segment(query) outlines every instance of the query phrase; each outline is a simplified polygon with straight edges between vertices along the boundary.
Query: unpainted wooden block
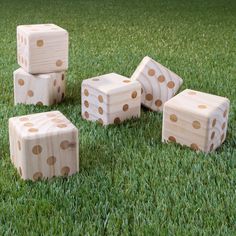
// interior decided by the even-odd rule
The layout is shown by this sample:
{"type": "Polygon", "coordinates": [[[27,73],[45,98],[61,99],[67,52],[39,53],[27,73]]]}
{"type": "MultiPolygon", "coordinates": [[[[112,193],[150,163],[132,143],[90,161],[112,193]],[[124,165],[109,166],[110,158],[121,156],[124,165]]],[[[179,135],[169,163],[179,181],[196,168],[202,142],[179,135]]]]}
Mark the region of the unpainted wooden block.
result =
{"type": "Polygon", "coordinates": [[[82,118],[93,121],[97,121],[102,124],[105,125],[116,123],[117,124],[127,119],[140,117],[141,95],[141,86],[137,81],[132,81],[126,77],[114,73],[104,75],[85,80],[82,83],[81,93],[82,109],[82,118]]]}
{"type": "Polygon", "coordinates": [[[9,132],[10,148],[11,160],[17,169],[22,179],[27,179],[36,180],[44,178],[50,178],[56,176],[67,176],[76,173],[79,169],[79,159],[78,152],[79,148],[78,137],[78,130],[63,114],[58,111],[54,111],[50,112],[40,113],[18,117],[9,118],[9,132]]]}
{"type": "Polygon", "coordinates": [[[183,82],[183,80],[177,75],[162,65],[155,61],[146,55],[143,59],[132,76],[130,80],[136,80],[140,82],[142,86],[142,95],[141,100],[143,105],[154,111],[162,111],[164,103],[174,96],[176,94],[183,82]]]}
{"type": "Polygon", "coordinates": [[[226,98],[197,91],[186,89],[165,103],[164,108],[162,135],[162,142],[176,142],[190,147],[194,150],[200,150],[207,153],[213,151],[223,143],[226,137],[229,108],[230,101],[226,98]]]}
{"type": "Polygon", "coordinates": [[[14,100],[15,104],[25,104],[46,105],[50,105],[54,104],[59,103],[63,100],[65,96],[66,80],[66,73],[64,72],[51,73],[47,74],[43,74],[33,75],[28,73],[21,68],[18,68],[14,73],[14,100]]]}
{"type": "Polygon", "coordinates": [[[18,64],[25,70],[29,73],[33,74],[44,73],[48,73],[62,71],[67,70],[68,66],[68,32],[64,29],[54,24],[38,24],[34,25],[21,25],[17,27],[17,52],[18,64]]]}

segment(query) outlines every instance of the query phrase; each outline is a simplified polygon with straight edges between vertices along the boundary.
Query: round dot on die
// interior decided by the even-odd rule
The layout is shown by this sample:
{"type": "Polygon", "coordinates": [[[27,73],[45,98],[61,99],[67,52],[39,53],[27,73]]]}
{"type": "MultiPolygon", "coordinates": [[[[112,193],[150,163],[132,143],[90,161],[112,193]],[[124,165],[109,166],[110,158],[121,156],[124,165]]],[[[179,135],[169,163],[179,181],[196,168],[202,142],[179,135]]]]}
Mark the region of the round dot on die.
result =
{"type": "Polygon", "coordinates": [[[39,47],[42,47],[44,45],[44,41],[42,40],[37,40],[36,44],[38,48],[39,47]]]}
{"type": "Polygon", "coordinates": [[[47,158],[47,164],[50,165],[54,165],[56,162],[56,157],[52,156],[51,156],[47,158]]]}
{"type": "Polygon", "coordinates": [[[65,121],[63,120],[58,118],[55,118],[51,119],[52,122],[57,123],[63,123],[65,121]]]}
{"type": "Polygon", "coordinates": [[[34,133],[38,132],[38,129],[36,128],[30,128],[29,127],[28,132],[34,133]]]}
{"type": "Polygon", "coordinates": [[[129,106],[130,105],[126,104],[124,105],[123,106],[123,111],[128,111],[129,107],[129,106]]]}
{"type": "Polygon", "coordinates": [[[67,166],[66,166],[62,168],[61,171],[61,175],[63,176],[67,176],[69,174],[70,170],[71,169],[67,166]]]}
{"type": "Polygon", "coordinates": [[[88,108],[89,107],[89,103],[86,99],[84,102],[84,106],[88,108]]]}
{"type": "Polygon", "coordinates": [[[226,125],[225,121],[222,125],[222,130],[224,130],[226,126],[226,125]]]}
{"type": "Polygon", "coordinates": [[[221,136],[221,141],[222,143],[225,137],[225,134],[223,133],[221,136]]]}
{"type": "Polygon", "coordinates": [[[99,81],[99,79],[97,78],[93,78],[92,81],[99,81]]]}
{"type": "Polygon", "coordinates": [[[34,93],[32,90],[28,90],[27,94],[29,97],[33,97],[34,93]]]}
{"type": "Polygon", "coordinates": [[[161,75],[157,78],[160,83],[162,83],[166,80],[165,79],[164,75],[161,75]]]}
{"type": "Polygon", "coordinates": [[[20,86],[24,86],[24,82],[25,83],[23,79],[19,79],[18,82],[18,83],[20,86]]]}
{"type": "Polygon", "coordinates": [[[210,151],[212,151],[214,147],[214,146],[213,142],[210,147],[210,151]]]}
{"type": "Polygon", "coordinates": [[[211,140],[213,140],[215,136],[215,131],[213,131],[211,135],[211,140]]]}
{"type": "Polygon", "coordinates": [[[133,91],[131,95],[131,96],[134,100],[137,96],[137,92],[135,91],[133,91]]]}
{"type": "Polygon", "coordinates": [[[225,110],[223,114],[224,119],[227,115],[227,110],[225,110]]]}
{"type": "Polygon", "coordinates": [[[169,142],[176,142],[176,138],[173,136],[169,136],[168,139],[169,142]]]}
{"type": "Polygon", "coordinates": [[[89,93],[87,89],[84,89],[84,94],[85,96],[89,96],[89,93]]]}
{"type": "Polygon", "coordinates": [[[29,122],[23,124],[25,125],[23,126],[28,127],[32,127],[33,125],[33,123],[29,122]]]}
{"type": "Polygon", "coordinates": [[[98,120],[97,120],[99,124],[103,125],[104,122],[103,121],[100,117],[98,120]]]}
{"type": "Polygon", "coordinates": [[[154,76],[155,74],[155,70],[153,69],[149,69],[148,72],[149,77],[150,76],[154,76]]]}
{"type": "Polygon", "coordinates": [[[103,103],[103,99],[102,95],[99,95],[98,97],[98,101],[101,103],[103,103]]]}
{"type": "Polygon", "coordinates": [[[61,89],[60,85],[57,90],[58,92],[59,94],[61,90],[61,89]]]}
{"type": "Polygon", "coordinates": [[[158,107],[161,107],[162,105],[162,101],[158,99],[158,100],[155,101],[155,105],[158,107]]]}
{"type": "Polygon", "coordinates": [[[173,81],[169,81],[167,84],[167,87],[171,89],[175,87],[175,83],[173,81]]]}
{"type": "Polygon", "coordinates": [[[56,86],[57,82],[56,78],[53,83],[54,86],[56,86]]]}
{"type": "Polygon", "coordinates": [[[63,73],[61,79],[63,81],[65,77],[65,75],[63,73]]]}
{"type": "Polygon", "coordinates": [[[102,107],[98,107],[98,110],[99,114],[103,115],[101,114],[103,114],[103,110],[102,107]]]}
{"type": "Polygon", "coordinates": [[[61,149],[66,150],[68,147],[69,149],[70,143],[68,140],[65,140],[60,143],[60,147],[61,149]]]}
{"type": "Polygon", "coordinates": [[[25,117],[21,117],[20,119],[19,117],[19,120],[24,122],[25,121],[29,121],[29,118],[25,117]]]}
{"type": "Polygon", "coordinates": [[[33,176],[33,178],[35,181],[38,180],[42,179],[43,175],[41,172],[36,172],[33,176]]]}
{"type": "Polygon", "coordinates": [[[201,127],[201,125],[199,121],[193,121],[192,125],[194,129],[200,129],[201,127]]]}
{"type": "Polygon", "coordinates": [[[207,107],[207,105],[203,104],[198,105],[198,108],[201,109],[206,109],[207,107]]]}
{"type": "Polygon", "coordinates": [[[199,150],[199,148],[197,144],[193,143],[190,145],[190,148],[195,151],[199,150]]]}
{"type": "Polygon", "coordinates": [[[63,63],[63,61],[61,60],[57,60],[56,62],[56,66],[59,67],[61,67],[63,63]]]}
{"type": "Polygon", "coordinates": [[[65,97],[65,93],[63,92],[61,96],[62,101],[65,97]]]}
{"type": "Polygon", "coordinates": [[[86,111],[85,110],[84,117],[88,119],[89,117],[89,113],[86,111]]]}
{"type": "Polygon", "coordinates": [[[32,149],[32,153],[35,155],[37,155],[41,153],[43,149],[42,148],[40,145],[35,145],[32,149]]]}
{"type": "Polygon", "coordinates": [[[215,127],[216,123],[217,120],[215,118],[212,123],[212,127],[215,127]]]}
{"type": "Polygon", "coordinates": [[[58,128],[66,128],[68,126],[65,124],[60,124],[56,125],[58,128]]]}
{"type": "Polygon", "coordinates": [[[170,116],[170,120],[173,122],[177,122],[178,118],[175,114],[171,114],[170,116]]]}
{"type": "Polygon", "coordinates": [[[36,103],[36,105],[41,106],[43,106],[43,102],[39,101],[36,103]]]}
{"type": "Polygon", "coordinates": [[[146,97],[145,97],[147,101],[151,101],[153,99],[153,95],[151,94],[147,94],[146,97]]]}
{"type": "Polygon", "coordinates": [[[124,83],[130,83],[132,81],[128,80],[123,80],[124,83]]]}
{"type": "Polygon", "coordinates": [[[116,124],[120,124],[121,122],[120,118],[118,117],[117,116],[114,120],[115,125],[116,124]]]}

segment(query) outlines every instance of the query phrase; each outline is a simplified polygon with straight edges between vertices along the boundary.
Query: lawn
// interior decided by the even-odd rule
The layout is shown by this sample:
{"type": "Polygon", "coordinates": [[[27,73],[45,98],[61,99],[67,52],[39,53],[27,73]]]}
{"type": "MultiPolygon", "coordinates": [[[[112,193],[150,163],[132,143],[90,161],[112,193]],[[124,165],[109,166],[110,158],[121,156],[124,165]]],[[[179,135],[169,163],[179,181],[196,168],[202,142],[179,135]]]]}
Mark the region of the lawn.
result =
{"type": "Polygon", "coordinates": [[[195,1],[179,0],[132,0],[128,1],[122,0],[80,0],[56,1],[36,0],[8,1],[0,0],[0,138],[0,235],[164,235],[236,235],[236,71],[236,0],[199,0],[195,1]],[[129,77],[145,55],[149,55],[181,76],[185,80],[181,90],[189,88],[228,97],[231,101],[231,106],[227,139],[220,149],[211,154],[196,153],[187,148],[172,144],[161,144],[162,114],[142,109],[141,119],[126,122],[117,126],[103,127],[97,124],[85,121],[81,119],[80,91],[82,79],[113,71],[129,77]],[[31,182],[23,182],[10,162],[8,138],[8,119],[13,116],[60,109],[80,130],[80,173],[68,178],[56,178],[49,181],[31,182]],[[70,36],[70,67],[68,71],[67,95],[64,103],[50,107],[41,107],[21,105],[13,106],[13,85],[12,72],[19,67],[16,62],[16,26],[20,24],[47,23],[52,22],[68,29],[70,36]]]}

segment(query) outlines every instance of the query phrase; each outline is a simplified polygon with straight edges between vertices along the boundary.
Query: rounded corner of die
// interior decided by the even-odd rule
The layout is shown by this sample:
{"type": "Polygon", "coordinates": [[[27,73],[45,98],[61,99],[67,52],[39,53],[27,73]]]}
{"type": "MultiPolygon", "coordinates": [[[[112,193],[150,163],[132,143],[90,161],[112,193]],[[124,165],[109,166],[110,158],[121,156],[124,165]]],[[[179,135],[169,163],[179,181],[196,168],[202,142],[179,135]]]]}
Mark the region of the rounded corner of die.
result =
{"type": "Polygon", "coordinates": [[[227,107],[230,107],[230,99],[226,97],[224,97],[225,101],[227,107]]]}

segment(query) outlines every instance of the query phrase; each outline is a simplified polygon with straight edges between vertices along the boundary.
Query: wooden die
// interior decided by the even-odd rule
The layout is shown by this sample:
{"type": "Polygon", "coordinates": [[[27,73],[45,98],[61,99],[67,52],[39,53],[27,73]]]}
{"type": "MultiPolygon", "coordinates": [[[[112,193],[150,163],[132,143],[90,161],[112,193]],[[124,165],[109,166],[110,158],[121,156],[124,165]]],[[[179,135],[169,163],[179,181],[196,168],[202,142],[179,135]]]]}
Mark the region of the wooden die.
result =
{"type": "Polygon", "coordinates": [[[143,105],[154,111],[162,111],[164,103],[174,96],[177,92],[181,85],[182,85],[183,81],[180,77],[165,67],[152,59],[146,55],[143,59],[135,71],[130,80],[136,80],[140,82],[142,86],[142,95],[141,100],[143,105]]]}
{"type": "Polygon", "coordinates": [[[113,73],[104,75],[100,76],[89,79],[83,81],[81,90],[82,98],[82,114],[83,118],[89,120],[93,121],[97,121],[102,124],[105,125],[116,123],[117,124],[127,119],[138,117],[140,116],[141,96],[141,86],[137,81],[132,81],[126,77],[113,73]]]}
{"type": "Polygon", "coordinates": [[[15,105],[18,104],[23,104],[46,105],[50,105],[54,104],[59,103],[63,100],[65,96],[66,80],[66,72],[58,72],[54,73],[44,74],[33,75],[28,73],[21,68],[18,68],[14,73],[14,101],[15,105]]]}
{"type": "Polygon", "coordinates": [[[36,180],[44,178],[50,178],[56,176],[65,176],[75,174],[79,169],[78,151],[79,147],[78,138],[78,130],[63,114],[58,111],[51,111],[53,112],[48,112],[29,115],[18,117],[9,118],[9,132],[10,148],[11,160],[17,169],[22,179],[27,179],[36,180]]]}
{"type": "Polygon", "coordinates": [[[226,98],[192,90],[187,89],[165,103],[164,110],[162,133],[162,138],[163,142],[176,142],[190,147],[195,150],[200,150],[207,153],[213,151],[223,143],[226,137],[229,108],[230,101],[226,98]]]}
{"type": "Polygon", "coordinates": [[[17,54],[18,64],[25,70],[29,73],[33,74],[54,72],[67,70],[68,66],[68,32],[62,28],[56,25],[52,24],[37,24],[35,25],[21,25],[17,27],[17,54]]]}

